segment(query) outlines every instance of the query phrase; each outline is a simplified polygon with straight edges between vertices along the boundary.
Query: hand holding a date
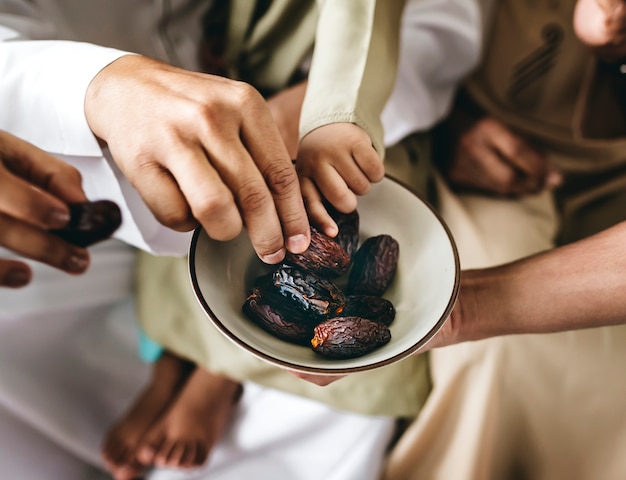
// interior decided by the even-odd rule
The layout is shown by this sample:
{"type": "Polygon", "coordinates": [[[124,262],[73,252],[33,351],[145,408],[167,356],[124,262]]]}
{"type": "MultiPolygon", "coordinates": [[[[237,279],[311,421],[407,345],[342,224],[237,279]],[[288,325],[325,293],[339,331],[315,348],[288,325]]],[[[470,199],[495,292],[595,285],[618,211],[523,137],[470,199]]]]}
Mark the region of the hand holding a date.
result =
{"type": "MultiPolygon", "coordinates": [[[[84,272],[89,264],[89,255],[85,249],[68,243],[50,230],[66,228],[71,218],[69,204],[85,202],[86,198],[81,187],[81,176],[77,170],[56,158],[6,132],[0,131],[0,246],[30,259],[45,263],[69,273],[76,274],[84,272]]],[[[32,273],[27,264],[19,260],[0,258],[0,287],[18,288],[30,283],[32,273]]]]}

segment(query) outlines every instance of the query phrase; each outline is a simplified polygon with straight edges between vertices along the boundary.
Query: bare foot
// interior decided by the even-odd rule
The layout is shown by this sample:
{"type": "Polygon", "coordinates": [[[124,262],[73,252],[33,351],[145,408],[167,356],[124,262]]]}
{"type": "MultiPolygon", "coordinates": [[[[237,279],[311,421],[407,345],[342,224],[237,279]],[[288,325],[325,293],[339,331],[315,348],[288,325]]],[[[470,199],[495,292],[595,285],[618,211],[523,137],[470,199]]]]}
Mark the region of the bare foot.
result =
{"type": "Polygon", "coordinates": [[[134,402],[126,413],[111,429],[107,434],[104,441],[102,451],[102,457],[107,468],[116,480],[128,480],[136,478],[143,472],[144,467],[136,461],[136,449],[142,437],[171,404],[181,390],[195,368],[193,364],[169,353],[165,352],[154,365],[151,381],[134,402]]]}
{"type": "Polygon", "coordinates": [[[165,415],[146,434],[142,440],[137,452],[137,458],[142,464],[174,468],[190,468],[204,464],[213,446],[219,441],[227,426],[234,408],[243,390],[240,384],[225,377],[211,373],[201,368],[196,368],[177,398],[165,415]]]}

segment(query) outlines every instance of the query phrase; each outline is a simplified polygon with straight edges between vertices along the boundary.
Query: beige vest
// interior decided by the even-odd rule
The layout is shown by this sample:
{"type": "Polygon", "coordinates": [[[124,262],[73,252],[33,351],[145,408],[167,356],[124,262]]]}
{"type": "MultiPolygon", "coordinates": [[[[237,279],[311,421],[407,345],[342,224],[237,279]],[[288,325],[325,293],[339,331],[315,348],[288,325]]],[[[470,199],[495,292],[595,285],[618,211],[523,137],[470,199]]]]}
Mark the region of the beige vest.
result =
{"type": "Polygon", "coordinates": [[[491,33],[488,37],[482,65],[467,83],[467,89],[476,102],[494,116],[531,139],[533,143],[547,153],[551,162],[565,173],[565,185],[554,195],[564,218],[558,243],[565,243],[594,233],[626,218],[626,78],[602,66],[576,37],[571,24],[575,0],[532,1],[505,0],[498,3],[493,20],[491,33]]]}

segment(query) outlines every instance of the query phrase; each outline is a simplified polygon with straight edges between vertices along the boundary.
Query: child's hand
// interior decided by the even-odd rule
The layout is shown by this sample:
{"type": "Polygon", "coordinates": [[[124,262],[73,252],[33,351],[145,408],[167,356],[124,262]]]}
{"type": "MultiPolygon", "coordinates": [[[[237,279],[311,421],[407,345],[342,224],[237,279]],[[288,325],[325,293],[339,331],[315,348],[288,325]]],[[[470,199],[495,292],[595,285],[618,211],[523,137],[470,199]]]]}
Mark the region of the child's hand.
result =
{"type": "Polygon", "coordinates": [[[300,144],[296,165],[300,180],[302,194],[309,216],[309,220],[327,235],[333,237],[338,233],[337,226],[326,210],[323,204],[324,198],[340,212],[349,213],[355,210],[357,206],[356,196],[366,194],[370,189],[372,184],[381,181],[384,176],[384,167],[382,159],[373,147],[369,135],[357,125],[349,123],[336,123],[326,125],[312,131],[303,138],[300,144]]]}

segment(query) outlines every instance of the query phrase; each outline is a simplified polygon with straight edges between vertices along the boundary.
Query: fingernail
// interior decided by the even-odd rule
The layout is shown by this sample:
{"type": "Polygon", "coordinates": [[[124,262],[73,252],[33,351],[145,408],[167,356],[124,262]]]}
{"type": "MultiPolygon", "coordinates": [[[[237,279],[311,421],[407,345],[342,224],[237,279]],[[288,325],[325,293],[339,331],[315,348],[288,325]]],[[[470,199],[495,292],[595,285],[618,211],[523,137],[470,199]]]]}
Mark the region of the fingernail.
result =
{"type": "Polygon", "coordinates": [[[284,259],[285,253],[285,249],[281,248],[281,249],[271,254],[261,257],[261,260],[266,263],[271,265],[275,264],[279,262],[284,259]]]}
{"type": "Polygon", "coordinates": [[[309,240],[305,235],[301,234],[297,234],[288,238],[286,246],[289,251],[293,253],[302,253],[308,248],[308,244],[309,240]]]}
{"type": "Polygon", "coordinates": [[[76,273],[80,273],[84,272],[87,268],[89,264],[89,254],[85,251],[77,251],[67,258],[63,268],[69,272],[76,273]]]}
{"type": "Polygon", "coordinates": [[[52,210],[49,215],[47,219],[47,226],[53,229],[58,228],[62,228],[66,226],[70,220],[70,213],[65,211],[59,210],[52,210]]]}
{"type": "Polygon", "coordinates": [[[31,276],[29,271],[22,268],[19,268],[10,270],[5,276],[4,279],[4,284],[8,287],[12,287],[16,288],[24,286],[28,284],[31,276]]]}

